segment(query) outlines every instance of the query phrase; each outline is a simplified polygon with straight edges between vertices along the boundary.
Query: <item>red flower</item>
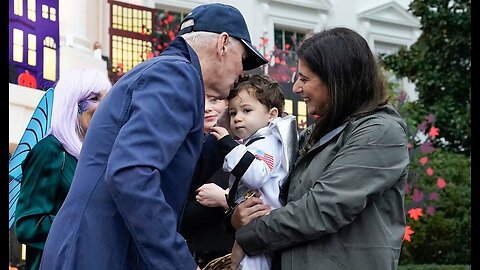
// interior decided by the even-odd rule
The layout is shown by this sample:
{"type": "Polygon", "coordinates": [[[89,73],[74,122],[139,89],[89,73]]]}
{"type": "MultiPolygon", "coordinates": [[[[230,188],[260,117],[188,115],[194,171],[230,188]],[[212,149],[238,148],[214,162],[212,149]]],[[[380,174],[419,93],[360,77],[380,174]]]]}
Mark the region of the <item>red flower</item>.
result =
{"type": "Polygon", "coordinates": [[[434,138],[439,135],[438,131],[439,129],[433,126],[432,126],[428,134],[429,134],[430,137],[434,138]]]}
{"type": "Polygon", "coordinates": [[[437,184],[438,188],[442,189],[443,188],[446,186],[446,182],[445,181],[443,178],[438,178],[437,180],[437,184]]]}
{"type": "Polygon", "coordinates": [[[410,235],[414,233],[414,232],[408,224],[405,229],[405,231],[404,235],[403,240],[407,240],[407,241],[411,242],[411,238],[410,235]]]}
{"type": "Polygon", "coordinates": [[[423,166],[424,165],[427,163],[428,159],[428,157],[424,157],[420,158],[420,162],[423,166]]]}
{"type": "Polygon", "coordinates": [[[413,208],[408,211],[409,216],[416,221],[417,221],[420,216],[423,216],[423,210],[420,208],[413,208]]]}

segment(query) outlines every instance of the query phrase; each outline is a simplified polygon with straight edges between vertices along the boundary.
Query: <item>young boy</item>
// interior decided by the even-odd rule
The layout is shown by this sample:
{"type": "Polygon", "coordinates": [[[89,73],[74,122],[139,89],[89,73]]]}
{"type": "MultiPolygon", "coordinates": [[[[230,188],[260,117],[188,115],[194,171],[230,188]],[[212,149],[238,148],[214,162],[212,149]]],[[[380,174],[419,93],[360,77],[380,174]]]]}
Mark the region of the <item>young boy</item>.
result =
{"type": "MultiPolygon", "coordinates": [[[[211,132],[219,141],[219,146],[224,153],[228,153],[225,157],[223,169],[231,173],[230,180],[230,190],[228,201],[232,207],[256,192],[260,192],[260,198],[274,210],[282,206],[279,200],[280,187],[288,173],[292,162],[295,158],[298,141],[298,135],[295,117],[291,116],[281,117],[285,101],[279,84],[266,76],[254,75],[246,75],[235,84],[228,98],[228,111],[230,118],[230,135],[224,127],[212,127],[211,132]],[[233,136],[237,139],[242,140],[241,144],[234,140],[233,136]]],[[[237,264],[241,259],[240,270],[271,269],[271,256],[263,254],[254,256],[244,256],[243,252],[238,245],[234,245],[232,253],[232,269],[237,269],[237,264]]]]}

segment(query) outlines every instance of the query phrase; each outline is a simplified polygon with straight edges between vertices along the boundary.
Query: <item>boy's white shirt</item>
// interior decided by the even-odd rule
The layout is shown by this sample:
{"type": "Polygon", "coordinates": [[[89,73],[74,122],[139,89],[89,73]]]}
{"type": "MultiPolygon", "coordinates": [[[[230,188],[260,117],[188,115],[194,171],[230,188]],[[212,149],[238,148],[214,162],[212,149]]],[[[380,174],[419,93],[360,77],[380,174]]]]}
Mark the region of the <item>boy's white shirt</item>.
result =
{"type": "MultiPolygon", "coordinates": [[[[224,171],[231,172],[242,158],[244,154],[248,151],[255,155],[256,157],[245,172],[239,183],[248,187],[248,188],[261,191],[261,198],[265,204],[269,205],[273,209],[281,207],[279,197],[280,187],[288,173],[289,165],[287,163],[292,158],[285,158],[282,146],[282,140],[283,136],[280,136],[277,125],[281,121],[295,121],[290,118],[283,118],[277,117],[266,127],[260,129],[247,139],[233,149],[226,155],[223,166],[224,171]],[[264,153],[270,155],[273,159],[274,163],[271,170],[266,162],[256,155],[264,153]],[[265,137],[256,141],[246,147],[245,145],[250,141],[260,137],[265,137]]],[[[254,256],[245,256],[241,263],[243,270],[271,269],[271,257],[267,253],[254,256]]],[[[298,143],[298,134],[295,128],[295,134],[291,134],[297,139],[294,143],[298,143]]],[[[232,185],[235,177],[231,175],[229,184],[232,185]]]]}

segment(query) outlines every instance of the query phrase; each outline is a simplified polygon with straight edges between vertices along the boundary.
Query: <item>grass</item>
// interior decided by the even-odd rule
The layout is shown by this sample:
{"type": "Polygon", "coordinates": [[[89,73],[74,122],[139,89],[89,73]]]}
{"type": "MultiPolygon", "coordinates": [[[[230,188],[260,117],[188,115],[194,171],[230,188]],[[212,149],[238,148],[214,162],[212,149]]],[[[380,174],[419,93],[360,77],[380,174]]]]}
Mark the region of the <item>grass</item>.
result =
{"type": "Polygon", "coordinates": [[[471,270],[471,265],[443,265],[429,264],[426,264],[422,265],[400,265],[398,266],[398,270],[471,270]]]}

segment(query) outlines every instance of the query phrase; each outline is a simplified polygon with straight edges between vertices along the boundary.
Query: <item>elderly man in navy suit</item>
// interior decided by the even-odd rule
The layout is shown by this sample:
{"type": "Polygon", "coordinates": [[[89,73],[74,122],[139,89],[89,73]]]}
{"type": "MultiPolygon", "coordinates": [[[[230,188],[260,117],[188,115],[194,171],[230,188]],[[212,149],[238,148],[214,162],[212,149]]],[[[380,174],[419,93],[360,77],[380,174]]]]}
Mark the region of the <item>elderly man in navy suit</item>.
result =
{"type": "Polygon", "coordinates": [[[41,265],[43,270],[60,269],[199,269],[191,255],[184,239],[177,231],[197,158],[201,150],[203,133],[204,95],[225,99],[234,83],[244,71],[258,67],[266,63],[266,59],[252,46],[248,29],[241,13],[232,6],[214,3],[198,6],[183,20],[177,37],[161,55],[141,63],[125,74],[112,88],[96,111],[85,139],[73,182],[65,202],[55,218],[46,243],[41,265]]]}

